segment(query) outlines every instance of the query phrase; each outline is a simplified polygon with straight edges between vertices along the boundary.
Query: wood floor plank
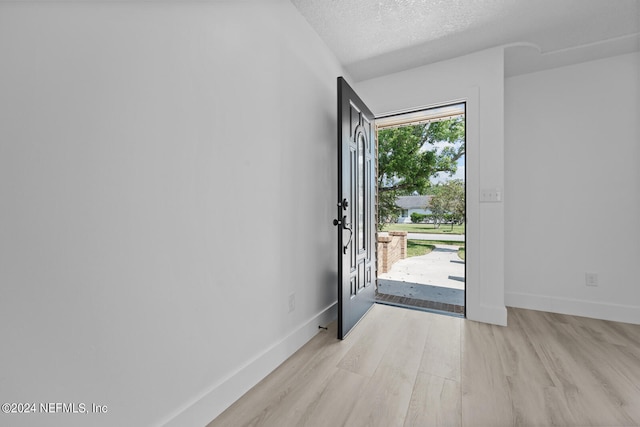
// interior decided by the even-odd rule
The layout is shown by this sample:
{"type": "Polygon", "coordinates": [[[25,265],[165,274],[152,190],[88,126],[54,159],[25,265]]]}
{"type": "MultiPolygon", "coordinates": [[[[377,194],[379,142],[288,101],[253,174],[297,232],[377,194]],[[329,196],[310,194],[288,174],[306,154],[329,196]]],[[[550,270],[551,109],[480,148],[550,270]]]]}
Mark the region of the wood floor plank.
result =
{"type": "Polygon", "coordinates": [[[550,418],[557,418],[557,410],[565,411],[564,419],[569,421],[574,425],[592,425],[593,417],[589,396],[585,394],[591,386],[591,381],[584,377],[591,375],[582,369],[577,363],[574,357],[576,350],[572,343],[562,341],[556,330],[566,319],[558,318],[555,323],[550,323],[545,313],[528,310],[513,310],[513,315],[523,325],[527,325],[523,332],[530,341],[549,376],[553,382],[553,386],[546,390],[548,399],[552,397],[561,400],[563,404],[549,405],[550,418]]]}
{"type": "Polygon", "coordinates": [[[445,316],[429,313],[428,333],[419,370],[422,372],[450,379],[459,382],[461,375],[461,338],[460,333],[463,319],[450,316],[445,316]]]}
{"type": "Polygon", "coordinates": [[[503,328],[493,328],[494,336],[505,375],[511,378],[521,378],[528,382],[533,382],[537,385],[544,387],[548,387],[553,386],[553,382],[531,342],[526,335],[524,330],[525,326],[519,317],[509,313],[509,327],[503,328]]]}
{"type": "Polygon", "coordinates": [[[514,419],[512,411],[512,403],[506,376],[503,370],[499,352],[493,334],[493,329],[498,327],[486,324],[466,321],[462,329],[462,377],[461,381],[462,391],[462,425],[471,427],[486,426],[500,427],[502,426],[514,426],[514,419]]]}
{"type": "Polygon", "coordinates": [[[362,375],[368,376],[372,376],[377,368],[384,353],[389,345],[389,341],[397,332],[408,310],[400,313],[396,312],[393,307],[385,306],[376,306],[376,310],[371,314],[375,315],[368,319],[367,326],[371,325],[370,329],[371,333],[366,334],[361,330],[357,331],[361,334],[355,339],[355,343],[339,363],[338,367],[345,370],[362,375]],[[383,313],[392,313],[384,317],[383,313]]]}
{"type": "Polygon", "coordinates": [[[289,418],[297,416],[297,412],[289,409],[306,405],[306,401],[312,401],[315,395],[319,393],[327,379],[328,372],[332,372],[340,358],[346,353],[353,343],[340,341],[336,338],[337,326],[334,321],[327,331],[321,332],[263,380],[250,390],[241,398],[208,425],[209,427],[224,426],[252,426],[275,425],[285,412],[284,418],[289,418]]]}
{"type": "MultiPolygon", "coordinates": [[[[389,319],[384,310],[370,311],[350,334],[351,340],[339,340],[335,338],[337,333],[336,324],[332,324],[329,330],[329,345],[316,356],[312,356],[314,363],[299,372],[296,380],[291,384],[290,391],[277,405],[269,408],[264,415],[259,425],[272,426],[291,426],[312,425],[319,421],[312,418],[310,414],[317,413],[315,409],[320,402],[322,396],[327,394],[326,389],[335,385],[330,381],[338,370],[337,365],[353,347],[364,341],[370,341],[370,337],[377,335],[380,324],[385,322],[389,319]]],[[[405,313],[392,313],[397,315],[390,317],[401,319],[405,313]]]]}
{"type": "Polygon", "coordinates": [[[608,360],[608,364],[622,377],[626,378],[640,393],[640,325],[634,325],[612,322],[604,322],[593,319],[579,317],[567,316],[568,321],[584,337],[584,342],[591,346],[604,357],[608,360]]]}
{"type": "Polygon", "coordinates": [[[551,375],[556,377],[559,381],[556,385],[564,394],[564,398],[567,403],[567,408],[577,423],[588,425],[634,425],[634,420],[621,408],[623,400],[617,387],[608,381],[604,381],[601,372],[605,364],[595,365],[589,362],[589,357],[585,357],[585,352],[593,353],[595,341],[589,340],[590,344],[585,347],[585,338],[576,333],[566,316],[523,310],[517,314],[530,323],[526,332],[537,347],[540,355],[551,375]]]}
{"type": "Polygon", "coordinates": [[[212,422],[209,426],[386,426],[554,426],[640,426],[640,326],[520,309],[508,309],[509,327],[501,327],[393,307],[376,305],[344,341],[336,340],[336,323],[330,325],[330,330],[319,334],[212,422]]]}
{"type": "MultiPolygon", "coordinates": [[[[598,391],[593,394],[593,398],[605,406],[617,409],[609,411],[608,418],[602,418],[606,422],[612,421],[626,425],[632,424],[634,419],[640,418],[640,389],[637,382],[634,382],[631,378],[635,369],[627,369],[622,373],[618,364],[622,354],[613,346],[593,337],[587,340],[582,337],[578,337],[579,333],[575,325],[570,321],[559,325],[557,329],[561,339],[565,341],[573,341],[577,350],[574,357],[578,364],[591,374],[591,385],[598,391]]],[[[608,411],[603,411],[599,416],[605,417],[608,411]]]]}
{"type": "Polygon", "coordinates": [[[460,383],[454,380],[429,374],[424,372],[419,372],[416,381],[404,425],[406,427],[441,426],[453,427],[462,426],[461,413],[462,397],[460,383]]]}
{"type": "MultiPolygon", "coordinates": [[[[575,405],[576,390],[564,390],[561,388],[553,387],[546,387],[544,391],[545,397],[545,402],[546,414],[549,421],[545,424],[551,426],[587,426],[592,425],[589,419],[579,412],[575,410],[579,405],[575,405]]],[[[530,420],[523,420],[524,425],[530,420]]]]}
{"type": "Polygon", "coordinates": [[[353,402],[349,399],[345,399],[345,396],[357,396],[369,381],[368,377],[338,368],[335,371],[331,379],[322,391],[314,408],[307,414],[300,419],[300,425],[311,427],[340,426],[345,425],[353,409],[353,402]]]}
{"type": "Polygon", "coordinates": [[[510,395],[513,420],[514,425],[520,425],[523,420],[534,425],[552,425],[546,401],[548,395],[547,388],[552,387],[553,383],[537,353],[524,333],[523,326],[516,316],[509,316],[509,327],[493,327],[492,330],[510,395]]]}
{"type": "Polygon", "coordinates": [[[387,346],[378,366],[365,388],[359,393],[352,411],[346,423],[350,427],[356,427],[361,426],[374,427],[402,426],[404,422],[416,379],[428,328],[428,317],[422,312],[407,310],[403,318],[399,330],[387,342],[387,346]]]}

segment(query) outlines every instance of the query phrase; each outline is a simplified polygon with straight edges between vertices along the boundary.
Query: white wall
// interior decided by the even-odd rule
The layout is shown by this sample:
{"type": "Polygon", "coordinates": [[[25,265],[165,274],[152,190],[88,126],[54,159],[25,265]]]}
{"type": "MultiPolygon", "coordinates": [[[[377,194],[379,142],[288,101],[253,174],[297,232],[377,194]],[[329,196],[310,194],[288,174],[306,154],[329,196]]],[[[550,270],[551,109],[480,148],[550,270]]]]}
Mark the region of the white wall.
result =
{"type": "Polygon", "coordinates": [[[504,301],[504,203],[479,203],[479,189],[502,189],[504,185],[503,95],[504,83],[503,49],[496,48],[418,68],[358,83],[355,88],[376,115],[415,109],[463,100],[467,102],[466,118],[467,150],[466,162],[467,204],[467,266],[466,277],[467,299],[467,315],[469,319],[504,325],[507,319],[504,301]]]}
{"type": "Polygon", "coordinates": [[[637,267],[640,256],[640,136],[638,125],[640,114],[640,54],[636,53],[509,78],[505,87],[505,284],[507,305],[636,323],[640,323],[640,291],[637,267]],[[585,272],[599,273],[599,287],[585,287],[585,272]]]}
{"type": "Polygon", "coordinates": [[[342,72],[337,62],[289,1],[269,2],[4,2],[0,4],[0,337],[0,402],[70,402],[109,405],[107,415],[0,415],[0,424],[17,426],[56,425],[158,425],[173,419],[172,425],[204,425],[317,332],[319,325],[335,317],[337,261],[333,220],[336,188],[335,110],[336,78],[342,72]],[[296,293],[296,311],[288,314],[288,298],[296,293]]]}

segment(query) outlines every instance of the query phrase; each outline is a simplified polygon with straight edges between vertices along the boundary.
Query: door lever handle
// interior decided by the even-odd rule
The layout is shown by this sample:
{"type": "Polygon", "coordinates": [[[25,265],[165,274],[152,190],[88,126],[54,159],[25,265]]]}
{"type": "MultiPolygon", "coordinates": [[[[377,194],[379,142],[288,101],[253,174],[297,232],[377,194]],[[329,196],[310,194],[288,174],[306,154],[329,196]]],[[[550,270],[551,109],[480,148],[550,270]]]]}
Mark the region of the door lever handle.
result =
{"type": "Polygon", "coordinates": [[[349,238],[346,244],[343,248],[343,254],[346,254],[348,250],[348,246],[349,246],[352,240],[353,236],[353,230],[350,223],[349,225],[347,222],[347,216],[344,216],[342,222],[343,229],[349,230],[350,233],[349,238]]]}
{"type": "Polygon", "coordinates": [[[333,225],[335,226],[342,225],[343,230],[349,230],[350,233],[349,238],[347,242],[343,247],[343,253],[346,254],[353,237],[353,231],[351,226],[348,222],[347,216],[345,215],[340,220],[338,219],[334,219],[333,221],[333,225]]]}

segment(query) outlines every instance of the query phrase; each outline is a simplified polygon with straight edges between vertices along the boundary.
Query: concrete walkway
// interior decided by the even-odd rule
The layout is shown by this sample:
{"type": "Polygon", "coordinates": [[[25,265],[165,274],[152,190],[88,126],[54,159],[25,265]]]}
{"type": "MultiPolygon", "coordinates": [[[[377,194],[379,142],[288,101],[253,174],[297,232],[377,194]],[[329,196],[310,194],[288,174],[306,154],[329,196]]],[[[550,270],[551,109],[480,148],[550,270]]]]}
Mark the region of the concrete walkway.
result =
{"type": "Polygon", "coordinates": [[[454,315],[464,316],[465,294],[465,264],[457,255],[457,246],[441,244],[436,244],[434,250],[426,255],[404,259],[395,263],[389,272],[379,275],[377,283],[377,292],[376,301],[382,303],[444,313],[454,315]]]}
{"type": "Polygon", "coordinates": [[[457,246],[440,244],[436,244],[434,250],[426,255],[407,258],[399,261],[394,264],[389,272],[379,275],[378,278],[381,279],[442,287],[463,290],[465,285],[464,281],[465,271],[464,261],[459,258],[457,254],[457,246]]]}

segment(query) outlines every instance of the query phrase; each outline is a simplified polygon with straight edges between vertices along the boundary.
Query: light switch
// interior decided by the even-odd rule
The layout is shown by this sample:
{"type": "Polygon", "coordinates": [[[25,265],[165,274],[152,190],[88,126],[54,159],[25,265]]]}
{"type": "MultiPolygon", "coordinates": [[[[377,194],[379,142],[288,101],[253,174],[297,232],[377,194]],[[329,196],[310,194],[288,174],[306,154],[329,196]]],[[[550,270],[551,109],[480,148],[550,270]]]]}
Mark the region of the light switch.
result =
{"type": "Polygon", "coordinates": [[[486,188],[481,190],[480,195],[480,202],[491,203],[502,202],[503,197],[501,188],[494,188],[488,189],[486,188]]]}

